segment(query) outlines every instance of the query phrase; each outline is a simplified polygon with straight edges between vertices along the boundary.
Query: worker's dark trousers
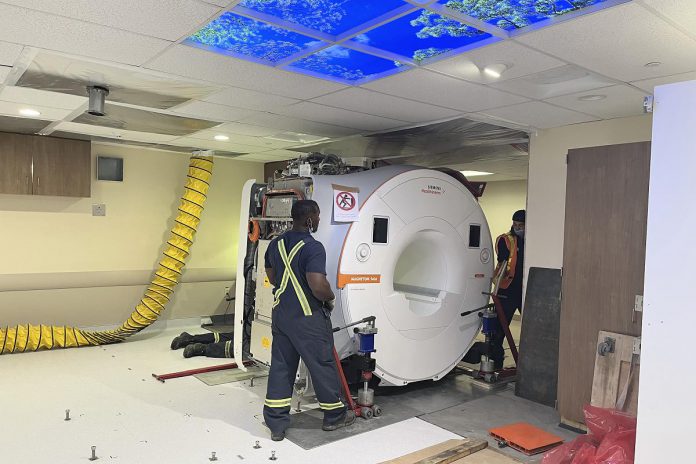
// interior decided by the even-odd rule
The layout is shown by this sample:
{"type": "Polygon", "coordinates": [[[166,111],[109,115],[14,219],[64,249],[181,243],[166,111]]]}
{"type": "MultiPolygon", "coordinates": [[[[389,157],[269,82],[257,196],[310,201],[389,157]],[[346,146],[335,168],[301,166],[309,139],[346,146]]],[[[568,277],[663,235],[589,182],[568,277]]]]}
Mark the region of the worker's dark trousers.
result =
{"type": "Polygon", "coordinates": [[[234,353],[232,345],[233,343],[233,333],[219,333],[216,339],[220,341],[215,342],[215,338],[213,341],[206,344],[205,353],[205,357],[220,358],[234,358],[234,353]]]}
{"type": "Polygon", "coordinates": [[[324,424],[333,424],[343,419],[346,409],[341,399],[338,374],[333,355],[333,335],[329,312],[320,308],[312,308],[311,316],[305,316],[299,307],[286,308],[281,304],[273,310],[272,329],[272,356],[266,398],[263,412],[266,424],[273,434],[284,432],[290,424],[290,402],[300,358],[303,360],[309,371],[320,407],[324,410],[324,424]]]}
{"type": "Polygon", "coordinates": [[[227,333],[210,333],[193,335],[193,342],[205,344],[205,356],[216,358],[233,358],[234,356],[232,344],[233,342],[233,332],[227,333]]]}
{"type": "MultiPolygon", "coordinates": [[[[522,311],[522,289],[520,284],[519,288],[500,289],[497,295],[505,297],[499,299],[504,313],[508,328],[516,310],[522,311]]],[[[501,328],[493,341],[493,357],[496,362],[496,368],[502,368],[504,353],[503,345],[505,338],[505,334],[501,328]]]]}

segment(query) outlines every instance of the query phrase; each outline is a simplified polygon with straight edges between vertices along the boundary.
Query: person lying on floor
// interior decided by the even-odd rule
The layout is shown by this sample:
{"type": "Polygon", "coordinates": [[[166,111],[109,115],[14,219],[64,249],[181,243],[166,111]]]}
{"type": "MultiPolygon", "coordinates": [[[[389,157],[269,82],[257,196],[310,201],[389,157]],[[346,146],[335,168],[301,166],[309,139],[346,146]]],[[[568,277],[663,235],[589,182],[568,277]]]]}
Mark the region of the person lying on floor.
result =
{"type": "Polygon", "coordinates": [[[182,332],[181,334],[173,339],[171,343],[171,349],[174,350],[184,348],[183,355],[186,358],[197,356],[203,356],[217,358],[234,358],[232,343],[233,343],[233,333],[220,333],[214,332],[203,334],[192,335],[186,332],[182,332]]]}

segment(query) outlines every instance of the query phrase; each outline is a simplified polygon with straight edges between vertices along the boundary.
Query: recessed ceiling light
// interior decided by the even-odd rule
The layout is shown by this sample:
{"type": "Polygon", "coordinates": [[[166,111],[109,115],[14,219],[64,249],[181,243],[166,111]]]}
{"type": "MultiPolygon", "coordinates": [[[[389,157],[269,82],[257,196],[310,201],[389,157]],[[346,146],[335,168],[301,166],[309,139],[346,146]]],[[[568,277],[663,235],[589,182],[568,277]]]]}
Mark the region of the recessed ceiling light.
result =
{"type": "Polygon", "coordinates": [[[579,97],[578,96],[578,100],[583,101],[597,101],[602,100],[606,98],[606,95],[603,95],[597,94],[595,95],[586,95],[579,97]]]}
{"type": "Polygon", "coordinates": [[[468,177],[485,176],[495,174],[490,172],[476,171],[460,171],[464,176],[468,177]]]}
{"type": "Polygon", "coordinates": [[[496,79],[500,78],[503,73],[508,69],[508,66],[504,64],[493,64],[485,67],[483,71],[488,76],[496,79]]]}
{"type": "Polygon", "coordinates": [[[657,67],[661,65],[663,63],[656,61],[654,62],[650,62],[645,64],[644,67],[657,67]]]}
{"type": "Polygon", "coordinates": [[[19,114],[29,117],[36,117],[42,115],[39,111],[32,109],[29,108],[19,109],[19,114]]]}
{"type": "Polygon", "coordinates": [[[228,141],[229,139],[229,137],[225,135],[215,135],[214,138],[217,141],[228,141]]]}

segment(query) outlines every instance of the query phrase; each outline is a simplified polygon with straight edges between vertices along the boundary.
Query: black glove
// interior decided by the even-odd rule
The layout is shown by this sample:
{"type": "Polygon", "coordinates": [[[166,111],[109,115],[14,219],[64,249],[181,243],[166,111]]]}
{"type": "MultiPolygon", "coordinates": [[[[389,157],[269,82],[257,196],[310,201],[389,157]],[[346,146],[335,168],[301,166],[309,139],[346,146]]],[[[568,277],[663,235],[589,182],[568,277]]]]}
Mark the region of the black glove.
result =
{"type": "Polygon", "coordinates": [[[335,298],[323,302],[323,307],[328,310],[331,311],[334,309],[335,305],[335,298]]]}

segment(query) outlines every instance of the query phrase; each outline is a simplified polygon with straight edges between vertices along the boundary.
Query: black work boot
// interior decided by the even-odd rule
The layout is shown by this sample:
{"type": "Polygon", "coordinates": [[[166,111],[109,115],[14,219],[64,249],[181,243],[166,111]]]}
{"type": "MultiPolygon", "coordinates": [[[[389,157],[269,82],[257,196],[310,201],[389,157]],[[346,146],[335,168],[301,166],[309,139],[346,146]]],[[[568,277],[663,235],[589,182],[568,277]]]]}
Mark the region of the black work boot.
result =
{"type": "Polygon", "coordinates": [[[172,350],[183,348],[195,342],[192,335],[186,332],[182,332],[181,334],[173,339],[170,346],[172,350]]]}
{"type": "Polygon", "coordinates": [[[204,356],[206,353],[206,345],[201,343],[194,343],[185,347],[183,354],[184,358],[188,358],[196,356],[204,356]]]}
{"type": "Polygon", "coordinates": [[[342,427],[347,427],[354,423],[356,417],[354,411],[350,410],[346,410],[345,414],[339,418],[339,419],[332,423],[327,423],[325,422],[322,426],[322,430],[327,431],[332,431],[342,427]]]}
{"type": "Polygon", "coordinates": [[[281,432],[272,432],[271,437],[272,441],[280,441],[284,440],[285,436],[285,432],[283,431],[281,432]]]}

